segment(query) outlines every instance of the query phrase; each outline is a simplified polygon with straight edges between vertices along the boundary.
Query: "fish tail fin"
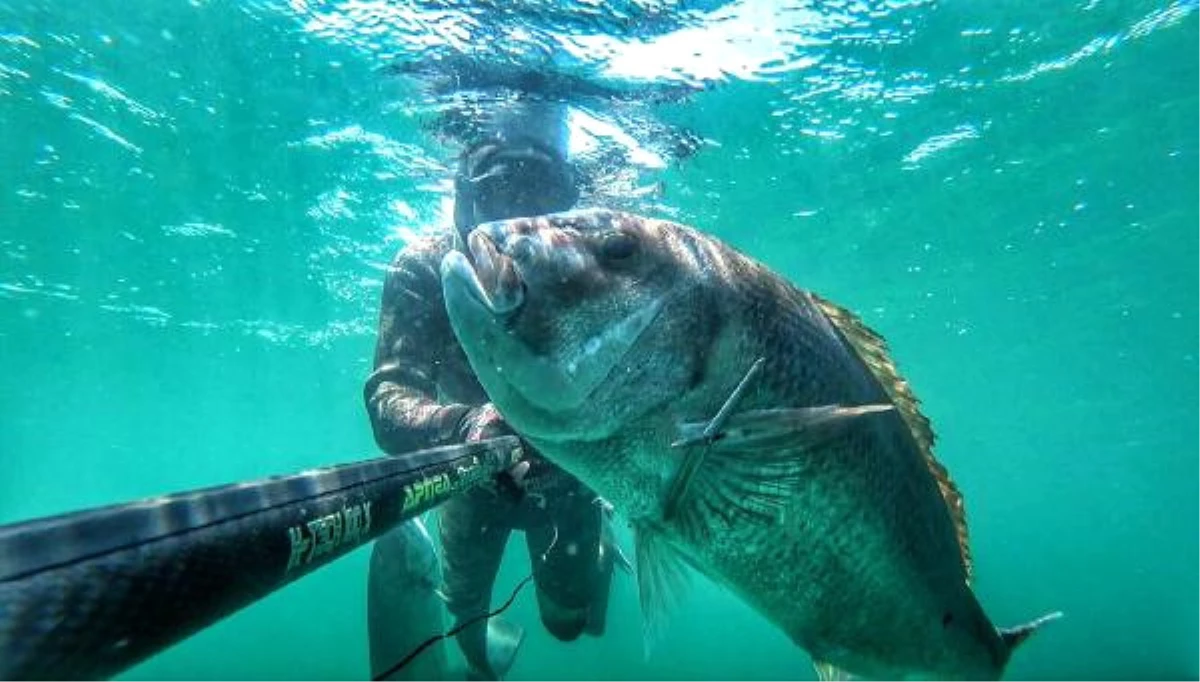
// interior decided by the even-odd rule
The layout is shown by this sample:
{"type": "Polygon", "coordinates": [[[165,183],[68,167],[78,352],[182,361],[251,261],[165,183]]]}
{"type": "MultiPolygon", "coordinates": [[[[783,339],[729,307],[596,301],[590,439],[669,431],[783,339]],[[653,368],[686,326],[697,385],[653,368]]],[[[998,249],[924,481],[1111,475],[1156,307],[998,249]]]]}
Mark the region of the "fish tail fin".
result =
{"type": "Polygon", "coordinates": [[[1055,611],[1042,616],[1027,623],[1009,628],[999,628],[998,633],[1004,644],[1008,655],[1045,624],[1052,621],[1057,620],[1063,616],[1063,612],[1055,611]]]}

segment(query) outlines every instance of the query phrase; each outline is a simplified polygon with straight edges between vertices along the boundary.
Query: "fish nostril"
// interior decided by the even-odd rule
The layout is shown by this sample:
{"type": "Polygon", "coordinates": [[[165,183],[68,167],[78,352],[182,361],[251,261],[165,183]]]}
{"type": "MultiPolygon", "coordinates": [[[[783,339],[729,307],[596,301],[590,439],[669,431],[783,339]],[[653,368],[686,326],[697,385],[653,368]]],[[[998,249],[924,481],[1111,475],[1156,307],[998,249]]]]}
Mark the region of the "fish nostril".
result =
{"type": "Polygon", "coordinates": [[[509,255],[516,260],[521,261],[527,261],[533,257],[536,253],[536,246],[533,239],[527,236],[522,236],[515,239],[511,244],[509,250],[509,255]]]}

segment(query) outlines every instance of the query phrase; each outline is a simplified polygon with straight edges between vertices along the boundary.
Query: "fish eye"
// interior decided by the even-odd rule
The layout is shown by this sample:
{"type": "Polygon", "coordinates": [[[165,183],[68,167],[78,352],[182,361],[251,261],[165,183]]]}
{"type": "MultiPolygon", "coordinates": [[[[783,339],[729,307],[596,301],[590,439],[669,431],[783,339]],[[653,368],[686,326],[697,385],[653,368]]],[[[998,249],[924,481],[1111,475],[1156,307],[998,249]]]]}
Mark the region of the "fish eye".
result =
{"type": "Polygon", "coordinates": [[[622,260],[628,258],[636,253],[638,245],[637,239],[633,236],[627,233],[621,232],[616,232],[606,237],[601,244],[601,253],[604,258],[608,260],[622,260]]]}

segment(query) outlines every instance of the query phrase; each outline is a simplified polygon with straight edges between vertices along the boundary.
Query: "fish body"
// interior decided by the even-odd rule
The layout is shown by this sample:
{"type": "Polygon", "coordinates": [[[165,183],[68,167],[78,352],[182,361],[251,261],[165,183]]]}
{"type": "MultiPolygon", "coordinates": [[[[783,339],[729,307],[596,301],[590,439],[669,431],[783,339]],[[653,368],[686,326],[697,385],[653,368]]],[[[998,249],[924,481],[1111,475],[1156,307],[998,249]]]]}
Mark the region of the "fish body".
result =
{"type": "Polygon", "coordinates": [[[452,253],[442,261],[443,288],[451,324],[488,395],[515,430],[545,456],[582,480],[610,502],[634,527],[642,608],[654,628],[690,566],[735,593],[809,652],[822,675],[844,672],[867,677],[998,678],[1013,648],[1043,621],[1004,631],[992,625],[970,588],[970,562],[962,498],[932,452],[934,435],[907,383],[899,376],[883,341],[849,312],[795,285],[725,243],[686,226],[615,211],[588,210],[484,224],[469,236],[470,254],[452,253]]]}

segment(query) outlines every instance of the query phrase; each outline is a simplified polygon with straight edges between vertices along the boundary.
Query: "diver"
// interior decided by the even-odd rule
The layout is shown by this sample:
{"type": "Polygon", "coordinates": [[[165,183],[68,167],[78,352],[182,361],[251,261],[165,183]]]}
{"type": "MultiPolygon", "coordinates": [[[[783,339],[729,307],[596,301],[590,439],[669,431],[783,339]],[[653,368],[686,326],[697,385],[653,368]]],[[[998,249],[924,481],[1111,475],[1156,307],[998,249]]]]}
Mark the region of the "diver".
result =
{"type": "MultiPolygon", "coordinates": [[[[465,239],[474,226],[491,220],[540,215],[573,208],[579,197],[576,173],[568,154],[566,105],[525,99],[497,109],[462,151],[455,180],[453,227],[405,245],[389,267],[383,290],[373,371],[364,384],[364,399],[376,441],[385,452],[399,456],[420,448],[479,440],[512,433],[479,384],[449,325],[438,271],[443,255],[453,249],[469,254],[465,239]]],[[[525,444],[526,459],[507,472],[450,500],[437,509],[442,550],[442,596],[457,626],[478,619],[456,635],[471,679],[494,679],[504,674],[489,662],[487,618],[494,583],[511,531],[524,530],[541,619],[547,630],[560,641],[572,641],[585,633],[600,637],[605,629],[609,589],[616,553],[608,547],[605,505],[589,488],[540,456],[525,444]]],[[[386,579],[372,561],[371,583],[386,579]]]]}

